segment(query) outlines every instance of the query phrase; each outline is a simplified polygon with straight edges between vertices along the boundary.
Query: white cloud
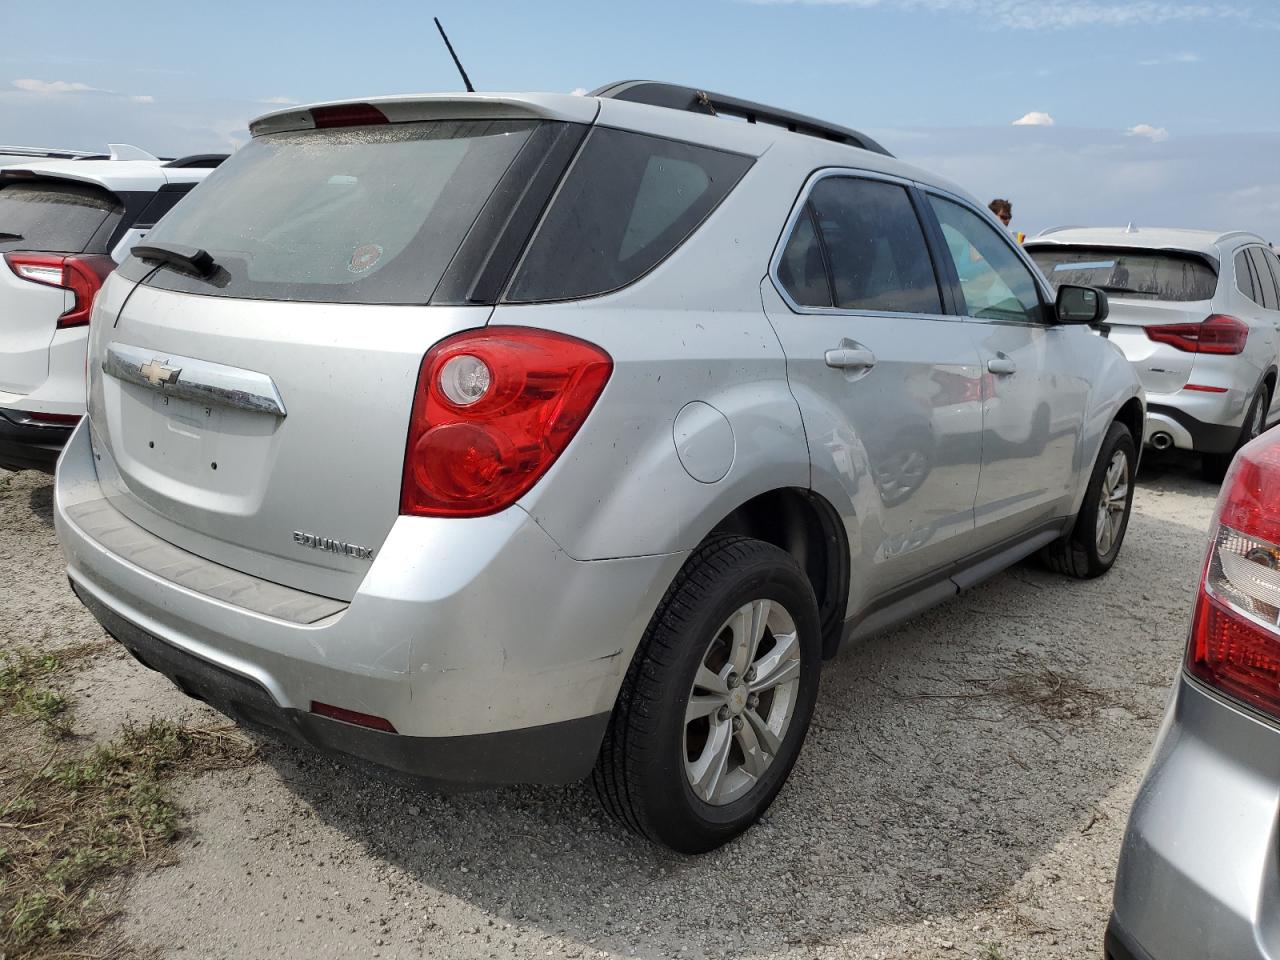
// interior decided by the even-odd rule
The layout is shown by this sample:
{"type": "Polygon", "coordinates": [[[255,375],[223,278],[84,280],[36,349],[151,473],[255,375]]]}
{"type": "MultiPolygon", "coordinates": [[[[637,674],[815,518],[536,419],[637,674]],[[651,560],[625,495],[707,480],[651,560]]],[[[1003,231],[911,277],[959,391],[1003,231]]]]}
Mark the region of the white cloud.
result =
{"type": "Polygon", "coordinates": [[[585,96],[589,91],[584,87],[578,87],[569,92],[574,96],[585,96]]]}
{"type": "Polygon", "coordinates": [[[858,9],[883,8],[961,14],[1013,29],[1062,29],[1097,25],[1113,27],[1222,19],[1244,19],[1254,12],[1262,14],[1250,0],[1238,0],[1234,3],[1217,3],[1204,0],[1081,0],[1054,3],[1022,0],[746,0],[752,3],[842,7],[858,9]]]}
{"type": "Polygon", "coordinates": [[[293,105],[300,102],[287,96],[271,96],[258,101],[263,104],[274,105],[293,105]]]}
{"type": "Polygon", "coordinates": [[[1033,111],[1014,121],[1012,125],[1019,126],[1053,126],[1055,123],[1054,118],[1046,112],[1033,111]]]}
{"type": "Polygon", "coordinates": [[[26,92],[47,95],[87,92],[107,92],[83,83],[59,80],[49,81],[28,78],[12,80],[12,85],[17,88],[26,92]]]}
{"type": "Polygon", "coordinates": [[[1146,67],[1172,65],[1193,64],[1202,62],[1201,56],[1193,52],[1182,52],[1140,60],[1139,65],[1146,67]]]}
{"type": "Polygon", "coordinates": [[[1127,129],[1126,134],[1131,137],[1144,137],[1155,143],[1159,143],[1168,140],[1170,135],[1167,129],[1143,123],[1127,129]]]}
{"type": "Polygon", "coordinates": [[[155,100],[154,96],[148,95],[135,95],[130,97],[130,100],[136,103],[143,104],[154,104],[155,100]]]}

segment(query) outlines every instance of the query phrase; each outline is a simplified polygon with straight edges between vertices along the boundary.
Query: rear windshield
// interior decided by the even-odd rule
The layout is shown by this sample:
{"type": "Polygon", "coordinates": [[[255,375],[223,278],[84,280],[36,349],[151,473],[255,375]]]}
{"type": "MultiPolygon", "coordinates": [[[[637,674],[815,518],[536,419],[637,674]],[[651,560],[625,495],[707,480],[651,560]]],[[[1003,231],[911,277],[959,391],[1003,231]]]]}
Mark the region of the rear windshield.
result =
{"type": "Polygon", "coordinates": [[[606,128],[594,128],[537,233],[513,281],[506,299],[517,302],[573,299],[601,294],[632,283],[670,255],[722,201],[753,162],[748,157],[652,136],[606,128]]]}
{"type": "Polygon", "coordinates": [[[1027,250],[1055,287],[1061,284],[1088,285],[1100,287],[1115,296],[1178,302],[1211,300],[1217,287],[1217,273],[1207,261],[1194,256],[1160,251],[1063,246],[1031,248],[1027,250]]]}
{"type": "Polygon", "coordinates": [[[0,251],[16,250],[63,253],[101,252],[88,248],[101,229],[103,241],[113,231],[122,214],[122,206],[112,194],[87,184],[47,181],[13,182],[0,187],[0,251]]]}
{"type": "Polygon", "coordinates": [[[149,282],[164,289],[237,298],[364,303],[425,304],[498,181],[529,138],[537,121],[428,121],[426,122],[279,133],[255,138],[210,175],[185,201],[175,207],[148,236],[148,242],[183,244],[208,250],[219,267],[208,281],[171,268],[157,271],[149,282]]]}

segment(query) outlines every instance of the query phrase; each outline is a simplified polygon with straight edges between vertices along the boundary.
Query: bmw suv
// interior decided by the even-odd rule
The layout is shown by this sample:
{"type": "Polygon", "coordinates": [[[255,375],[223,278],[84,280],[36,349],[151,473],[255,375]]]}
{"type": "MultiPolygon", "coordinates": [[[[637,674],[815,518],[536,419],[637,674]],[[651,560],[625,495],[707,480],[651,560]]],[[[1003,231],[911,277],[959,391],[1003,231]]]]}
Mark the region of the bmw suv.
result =
{"type": "Polygon", "coordinates": [[[1277,359],[1280,349],[1280,261],[1260,237],[1250,233],[1138,228],[1132,225],[1125,228],[1063,228],[1043,232],[1026,247],[1053,283],[1092,284],[1107,291],[1113,308],[1105,331],[1132,362],[1150,401],[1144,441],[1155,449],[1177,449],[1201,453],[1204,478],[1220,483],[1235,451],[1280,419],[1280,392],[1276,391],[1277,359]]]}
{"type": "Polygon", "coordinates": [[[706,851],[739,834],[766,809],[787,779],[808,730],[823,660],[1036,552],[1068,576],[1097,577],[1114,564],[1126,530],[1145,412],[1141,389],[1122,353],[1090,327],[1107,316],[1104,292],[1063,285],[1055,298],[1034,265],[969,194],[898,160],[860,133],[737,99],[665,84],[631,81],[589,95],[427,95],[289,108],[254,121],[251,140],[149,235],[102,288],[91,327],[89,408],[59,463],[55,518],[74,590],[110,633],[146,665],[246,724],[444,784],[561,783],[591,776],[605,807],[634,831],[683,852],[706,851]]]}

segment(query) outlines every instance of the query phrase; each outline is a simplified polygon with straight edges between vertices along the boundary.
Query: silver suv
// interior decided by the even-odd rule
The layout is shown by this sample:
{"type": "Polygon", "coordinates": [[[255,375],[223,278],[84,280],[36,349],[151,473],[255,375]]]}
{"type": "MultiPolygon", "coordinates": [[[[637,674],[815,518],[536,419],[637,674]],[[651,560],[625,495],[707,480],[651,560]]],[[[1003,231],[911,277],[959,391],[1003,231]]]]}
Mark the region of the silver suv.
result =
{"type": "Polygon", "coordinates": [[[59,462],[55,516],[74,589],[110,632],[143,662],[234,717],[316,746],[445,783],[568,782],[591,774],[605,806],[634,830],[681,851],[707,851],[746,829],[773,800],[796,760],[811,717],[822,663],[844,643],[899,622],[1040,549],[1063,572],[1089,578],[1110,568],[1124,538],[1145,411],[1140,386],[1122,354],[1088,326],[1106,316],[1104,293],[1063,286],[1056,302],[1036,268],[972,197],[893,158],[859,133],[726,97],[662,84],[627,83],[586,96],[481,94],[401,97],[288,109],[254,121],[248,143],[163,221],[101,290],[91,331],[89,413],[59,462]]]}
{"type": "Polygon", "coordinates": [[[1280,396],[1276,389],[1280,323],[1280,261],[1260,237],[1249,233],[1137,228],[1063,228],[1047,231],[1027,244],[1027,249],[1052,282],[1101,286],[1112,298],[1106,333],[1127,354],[1143,384],[1149,401],[1145,441],[1157,449],[1175,448],[1201,453],[1205,478],[1220,483],[1234,452],[1280,418],[1280,396]]]}

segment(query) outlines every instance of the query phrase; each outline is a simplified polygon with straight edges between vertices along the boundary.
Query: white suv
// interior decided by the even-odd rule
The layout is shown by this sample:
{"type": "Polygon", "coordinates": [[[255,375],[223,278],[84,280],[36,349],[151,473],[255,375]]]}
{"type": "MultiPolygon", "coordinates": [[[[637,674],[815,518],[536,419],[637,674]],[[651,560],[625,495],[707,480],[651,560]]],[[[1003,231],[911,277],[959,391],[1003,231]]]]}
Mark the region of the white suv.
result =
{"type": "Polygon", "coordinates": [[[1127,355],[1144,386],[1149,404],[1144,440],[1157,449],[1175,448],[1201,453],[1206,480],[1220,482],[1235,451],[1280,418],[1280,400],[1276,388],[1280,322],[1280,261],[1261,238],[1250,233],[1138,228],[1131,225],[1124,229],[1067,228],[1045,231],[1025,246],[1053,284],[1092,284],[1107,291],[1111,299],[1111,316],[1102,330],[1127,355]]]}
{"type": "Polygon", "coordinates": [[[1102,575],[1117,560],[1131,504],[1144,411],[1139,382],[1119,351],[1088,328],[1106,314],[1105,293],[1065,285],[1057,296],[989,212],[958,188],[895,159],[856,132],[690,88],[638,82],[583,97],[534,94],[427,95],[289,108],[253,122],[253,139],[155,230],[102,289],[91,330],[89,410],[58,464],[54,514],[74,590],[105,627],[142,661],[238,719],[326,749],[449,783],[566,782],[592,773],[605,807],[638,832],[684,851],[707,850],[749,827],[782,787],[806,735],[824,659],[1043,548],[1051,565],[1078,578],[1102,575]]]}
{"type": "Polygon", "coordinates": [[[28,151],[28,160],[16,162],[11,154],[0,169],[0,252],[5,262],[0,268],[0,458],[0,468],[52,470],[59,451],[85,411],[85,353],[92,302],[102,282],[153,224],[226,157],[215,153],[164,161],[131,146],[113,143],[110,155],[39,159],[52,151],[28,151]]]}

